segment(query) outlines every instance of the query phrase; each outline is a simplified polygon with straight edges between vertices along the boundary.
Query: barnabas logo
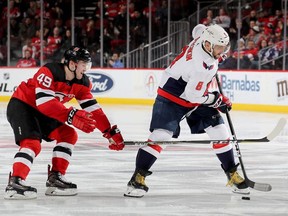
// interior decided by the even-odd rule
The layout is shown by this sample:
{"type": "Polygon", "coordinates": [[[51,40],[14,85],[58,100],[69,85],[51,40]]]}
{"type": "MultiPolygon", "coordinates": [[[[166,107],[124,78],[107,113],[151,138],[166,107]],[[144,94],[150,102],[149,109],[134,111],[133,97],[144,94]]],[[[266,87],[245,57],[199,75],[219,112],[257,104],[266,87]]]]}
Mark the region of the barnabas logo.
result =
{"type": "Polygon", "coordinates": [[[259,92],[260,90],[260,81],[255,79],[253,79],[249,78],[246,74],[242,79],[239,78],[235,79],[227,78],[229,77],[225,75],[221,75],[221,81],[223,89],[228,90],[246,91],[253,92],[259,92]]]}
{"type": "Polygon", "coordinates": [[[114,83],[112,79],[108,76],[104,74],[100,73],[87,73],[87,75],[92,84],[92,87],[91,92],[94,93],[98,93],[105,92],[111,89],[112,88],[114,83]]]}

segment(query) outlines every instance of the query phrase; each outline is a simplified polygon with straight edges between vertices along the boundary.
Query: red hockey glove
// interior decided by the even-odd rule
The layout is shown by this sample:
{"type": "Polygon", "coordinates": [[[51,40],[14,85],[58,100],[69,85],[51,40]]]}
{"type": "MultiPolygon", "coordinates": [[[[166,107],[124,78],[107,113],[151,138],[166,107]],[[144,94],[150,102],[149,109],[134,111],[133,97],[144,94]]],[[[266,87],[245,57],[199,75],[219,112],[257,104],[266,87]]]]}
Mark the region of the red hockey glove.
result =
{"type": "Polygon", "coordinates": [[[109,147],[111,150],[115,150],[118,151],[123,149],[125,145],[124,146],[124,141],[120,131],[117,127],[117,125],[115,125],[111,127],[113,128],[108,129],[107,131],[103,133],[103,137],[107,138],[108,139],[110,144],[109,147]]]}
{"type": "Polygon", "coordinates": [[[86,133],[88,133],[93,132],[96,127],[96,121],[91,118],[92,114],[83,110],[79,110],[73,107],[72,107],[68,110],[70,110],[68,114],[67,123],[71,125],[72,123],[72,125],[86,133]]]}
{"type": "Polygon", "coordinates": [[[229,98],[223,95],[216,91],[212,92],[213,95],[214,93],[215,98],[213,102],[207,106],[212,107],[218,109],[220,112],[225,113],[228,111],[230,111],[232,108],[232,104],[229,98]]]}

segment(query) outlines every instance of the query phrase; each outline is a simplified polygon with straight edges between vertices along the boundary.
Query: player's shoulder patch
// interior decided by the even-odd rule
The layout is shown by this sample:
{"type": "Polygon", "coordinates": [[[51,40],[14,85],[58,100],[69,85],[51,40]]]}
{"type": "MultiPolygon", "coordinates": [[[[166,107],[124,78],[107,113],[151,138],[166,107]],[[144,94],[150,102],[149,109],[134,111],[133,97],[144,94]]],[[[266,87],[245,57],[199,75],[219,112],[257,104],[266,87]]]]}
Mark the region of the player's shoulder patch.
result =
{"type": "Polygon", "coordinates": [[[63,82],[67,81],[65,79],[65,75],[64,64],[60,63],[48,63],[43,66],[44,67],[48,68],[51,72],[55,81],[63,82]]]}

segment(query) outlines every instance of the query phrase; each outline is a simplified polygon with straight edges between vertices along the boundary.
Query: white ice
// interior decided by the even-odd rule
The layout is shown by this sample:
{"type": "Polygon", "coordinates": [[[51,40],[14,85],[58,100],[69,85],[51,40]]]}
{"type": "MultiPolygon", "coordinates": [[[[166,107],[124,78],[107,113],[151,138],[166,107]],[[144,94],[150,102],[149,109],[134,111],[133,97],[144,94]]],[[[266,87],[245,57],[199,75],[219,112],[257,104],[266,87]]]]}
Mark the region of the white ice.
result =
{"type": "MultiPolygon", "coordinates": [[[[70,197],[45,197],[45,183],[47,176],[47,166],[51,161],[52,150],[56,143],[42,142],[42,152],[34,161],[30,174],[26,182],[38,189],[38,198],[34,200],[4,200],[3,198],[14,156],[18,148],[14,143],[13,133],[6,119],[6,103],[1,103],[0,108],[0,199],[0,216],[11,216],[44,216],[48,215],[67,216],[95,216],[121,215],[135,216],[146,215],[152,216],[201,215],[205,216],[228,215],[236,216],[245,215],[277,216],[288,215],[288,126],[270,143],[242,143],[240,147],[247,174],[254,181],[272,184],[273,189],[269,192],[263,192],[251,190],[251,200],[242,200],[240,196],[231,193],[230,188],[226,186],[226,177],[221,168],[218,160],[208,144],[178,144],[168,146],[161,156],[151,169],[154,173],[145,179],[150,190],[143,198],[129,198],[122,195],[133,172],[138,146],[126,146],[124,150],[119,152],[112,151],[107,148],[107,143],[100,133],[86,134],[79,132],[79,141],[74,149],[73,156],[66,177],[78,185],[78,195],[70,197]]],[[[152,110],[150,106],[112,105],[102,105],[112,123],[117,124],[126,140],[135,140],[145,141],[149,134],[148,129],[152,110]]],[[[265,136],[272,130],[281,117],[287,118],[287,114],[279,114],[236,111],[231,110],[231,116],[235,129],[238,138],[257,138],[265,136]]],[[[179,140],[207,139],[207,135],[190,135],[184,121],[181,134],[179,140]]]]}

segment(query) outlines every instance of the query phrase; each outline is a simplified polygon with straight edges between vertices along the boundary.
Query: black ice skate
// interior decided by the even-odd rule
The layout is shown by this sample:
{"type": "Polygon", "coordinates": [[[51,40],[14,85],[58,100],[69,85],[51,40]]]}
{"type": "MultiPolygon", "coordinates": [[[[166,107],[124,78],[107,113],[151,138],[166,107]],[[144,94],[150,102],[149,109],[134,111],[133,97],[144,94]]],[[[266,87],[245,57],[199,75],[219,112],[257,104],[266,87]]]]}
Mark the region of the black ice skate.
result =
{"type": "Polygon", "coordinates": [[[45,195],[52,196],[72,196],[77,194],[77,185],[67,181],[63,175],[59,172],[55,172],[51,170],[50,169],[50,165],[48,165],[48,178],[46,182],[46,185],[47,189],[45,193],[45,195]]]}
{"type": "Polygon", "coordinates": [[[10,172],[8,184],[5,191],[4,198],[5,199],[15,200],[26,199],[33,199],[37,198],[37,189],[30,186],[27,186],[23,180],[19,177],[13,176],[12,177],[10,172]]]}
{"type": "Polygon", "coordinates": [[[227,186],[231,186],[232,188],[232,193],[247,194],[245,195],[250,194],[250,191],[246,183],[245,184],[245,179],[242,177],[240,175],[237,171],[237,168],[239,164],[237,164],[227,171],[225,171],[226,175],[227,175],[228,181],[227,186]]]}
{"type": "Polygon", "coordinates": [[[152,173],[152,172],[144,170],[138,169],[136,169],[131,179],[128,183],[126,193],[125,191],[124,196],[131,197],[135,197],[139,198],[144,196],[148,191],[149,189],[145,183],[145,177],[151,175],[152,173]]]}

